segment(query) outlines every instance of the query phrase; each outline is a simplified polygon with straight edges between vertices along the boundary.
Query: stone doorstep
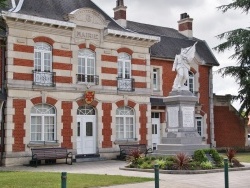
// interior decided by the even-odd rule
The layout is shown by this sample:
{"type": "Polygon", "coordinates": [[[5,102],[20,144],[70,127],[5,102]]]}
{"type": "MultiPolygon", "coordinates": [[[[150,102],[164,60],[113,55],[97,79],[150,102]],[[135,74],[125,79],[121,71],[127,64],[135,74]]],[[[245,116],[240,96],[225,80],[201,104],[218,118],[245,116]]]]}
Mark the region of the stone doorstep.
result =
{"type": "MultiPolygon", "coordinates": [[[[213,173],[224,172],[224,168],[219,169],[203,170],[163,170],[159,169],[159,173],[166,174],[202,174],[213,173]]],[[[143,172],[147,172],[154,173],[154,169],[145,169],[131,168],[121,167],[118,169],[122,170],[133,171],[143,172]]],[[[228,168],[228,171],[237,171],[250,170],[250,166],[248,165],[249,166],[242,167],[228,168]]]]}

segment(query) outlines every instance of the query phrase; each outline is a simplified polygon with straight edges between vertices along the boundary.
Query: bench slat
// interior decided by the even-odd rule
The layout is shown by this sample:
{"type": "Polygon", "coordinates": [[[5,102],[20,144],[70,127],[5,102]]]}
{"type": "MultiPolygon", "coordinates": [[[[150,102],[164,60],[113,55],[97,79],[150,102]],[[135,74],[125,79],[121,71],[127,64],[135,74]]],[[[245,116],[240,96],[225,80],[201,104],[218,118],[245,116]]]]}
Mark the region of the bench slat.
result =
{"type": "Polygon", "coordinates": [[[69,157],[71,160],[71,165],[72,163],[72,154],[71,152],[67,152],[67,148],[33,148],[35,149],[31,149],[32,153],[32,160],[36,162],[36,167],[37,165],[37,161],[40,160],[60,159],[66,159],[66,164],[69,157]]]}

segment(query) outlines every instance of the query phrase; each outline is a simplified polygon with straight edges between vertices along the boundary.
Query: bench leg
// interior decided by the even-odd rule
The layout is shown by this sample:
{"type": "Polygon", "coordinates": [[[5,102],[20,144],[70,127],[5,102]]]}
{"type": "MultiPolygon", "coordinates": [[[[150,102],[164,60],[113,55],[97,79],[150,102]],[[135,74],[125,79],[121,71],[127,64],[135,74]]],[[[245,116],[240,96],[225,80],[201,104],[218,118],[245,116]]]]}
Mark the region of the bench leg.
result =
{"type": "Polygon", "coordinates": [[[72,157],[70,157],[71,160],[69,164],[67,161],[68,158],[66,158],[66,164],[72,165],[72,157]]]}

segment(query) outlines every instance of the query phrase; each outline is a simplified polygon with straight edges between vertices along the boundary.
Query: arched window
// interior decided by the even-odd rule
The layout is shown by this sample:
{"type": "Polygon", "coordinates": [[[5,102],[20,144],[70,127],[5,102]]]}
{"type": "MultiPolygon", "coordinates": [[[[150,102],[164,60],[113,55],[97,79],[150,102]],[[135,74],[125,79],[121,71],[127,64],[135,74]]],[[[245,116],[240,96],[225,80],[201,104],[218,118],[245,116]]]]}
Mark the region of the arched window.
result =
{"type": "Polygon", "coordinates": [[[31,141],[56,141],[56,111],[54,107],[46,104],[39,104],[32,107],[31,112],[31,141]]]}
{"type": "Polygon", "coordinates": [[[77,111],[77,115],[95,115],[95,110],[92,106],[86,105],[79,107],[77,111]]]}
{"type": "Polygon", "coordinates": [[[77,81],[79,82],[90,83],[94,83],[95,81],[95,53],[92,51],[88,49],[80,49],[78,53],[78,68],[77,81]]]}
{"type": "Polygon", "coordinates": [[[132,108],[128,107],[121,107],[116,110],[116,137],[118,140],[129,139],[134,139],[135,137],[135,118],[134,111],[132,108]]]}
{"type": "Polygon", "coordinates": [[[54,74],[52,71],[52,47],[46,43],[42,42],[37,42],[36,44],[35,42],[34,53],[34,78],[33,83],[34,85],[49,86],[55,86],[54,79],[54,74]]]}
{"type": "Polygon", "coordinates": [[[129,54],[125,53],[119,53],[118,58],[118,78],[130,79],[131,77],[131,56],[129,54]]]}
{"type": "Polygon", "coordinates": [[[51,46],[46,43],[40,42],[39,42],[35,44],[34,53],[35,53],[34,62],[34,67],[35,71],[44,72],[51,72],[52,70],[52,50],[51,46]]]}

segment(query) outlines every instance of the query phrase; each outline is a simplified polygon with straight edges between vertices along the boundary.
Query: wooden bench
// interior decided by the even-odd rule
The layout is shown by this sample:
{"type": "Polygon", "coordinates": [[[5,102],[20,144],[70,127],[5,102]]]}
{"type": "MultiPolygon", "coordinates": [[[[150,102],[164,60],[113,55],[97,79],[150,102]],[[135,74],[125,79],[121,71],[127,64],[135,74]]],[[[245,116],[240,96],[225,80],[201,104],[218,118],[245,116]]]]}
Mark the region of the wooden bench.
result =
{"type": "Polygon", "coordinates": [[[126,156],[131,156],[132,154],[132,152],[137,151],[141,154],[145,154],[143,155],[148,156],[146,155],[153,152],[152,148],[147,148],[146,144],[132,144],[130,145],[119,145],[120,151],[120,156],[119,154],[118,159],[125,159],[126,156]]]}
{"type": "Polygon", "coordinates": [[[31,149],[32,153],[32,162],[34,162],[36,167],[37,167],[38,161],[43,160],[51,160],[62,159],[66,159],[66,164],[68,164],[68,158],[69,160],[70,158],[70,162],[69,164],[72,165],[72,154],[71,152],[67,152],[67,148],[33,148],[35,149],[31,149]]]}

